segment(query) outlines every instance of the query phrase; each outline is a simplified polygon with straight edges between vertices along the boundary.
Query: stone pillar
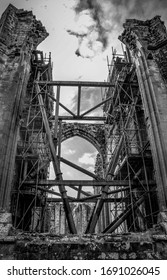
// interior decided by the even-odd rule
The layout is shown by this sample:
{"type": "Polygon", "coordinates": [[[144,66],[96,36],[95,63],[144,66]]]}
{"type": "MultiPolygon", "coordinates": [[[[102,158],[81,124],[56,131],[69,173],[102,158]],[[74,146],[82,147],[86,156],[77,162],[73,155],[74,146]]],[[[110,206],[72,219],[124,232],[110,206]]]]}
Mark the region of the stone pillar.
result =
{"type": "Polygon", "coordinates": [[[66,233],[66,229],[65,225],[66,223],[66,219],[64,209],[62,202],[60,205],[60,234],[65,234],[66,233]]]}
{"type": "Polygon", "coordinates": [[[61,212],[60,208],[61,210],[61,205],[62,204],[58,203],[53,204],[55,205],[55,232],[56,234],[60,234],[60,227],[61,219],[60,214],[61,212]]]}
{"type": "Polygon", "coordinates": [[[0,208],[8,212],[10,211],[10,195],[12,186],[12,182],[14,174],[14,168],[19,127],[26,89],[30,71],[30,63],[32,51],[36,49],[37,45],[45,39],[48,34],[39,20],[38,22],[31,12],[26,11],[15,8],[13,5],[9,5],[3,14],[0,20],[0,159],[0,208]]]}
{"type": "Polygon", "coordinates": [[[157,187],[157,191],[159,203],[159,207],[161,211],[167,207],[167,66],[167,33],[164,25],[159,16],[157,16],[152,19],[147,21],[131,20],[127,20],[124,26],[124,30],[122,34],[119,38],[127,47],[131,52],[132,57],[136,67],[139,86],[143,102],[145,114],[146,123],[148,131],[151,147],[156,175],[157,187]]]}

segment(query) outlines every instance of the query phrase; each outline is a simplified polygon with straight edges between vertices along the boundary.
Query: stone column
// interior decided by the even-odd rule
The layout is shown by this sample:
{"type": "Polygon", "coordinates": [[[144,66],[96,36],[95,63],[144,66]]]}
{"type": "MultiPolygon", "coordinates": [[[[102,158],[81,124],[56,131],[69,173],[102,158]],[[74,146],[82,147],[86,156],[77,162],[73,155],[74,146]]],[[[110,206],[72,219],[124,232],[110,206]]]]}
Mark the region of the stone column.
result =
{"type": "Polygon", "coordinates": [[[60,234],[60,230],[61,218],[60,216],[61,212],[61,205],[62,204],[58,203],[53,204],[55,205],[55,219],[54,224],[55,232],[56,234],[60,234]]]}
{"type": "Polygon", "coordinates": [[[127,20],[124,26],[124,30],[122,34],[119,38],[127,47],[131,52],[133,62],[135,63],[139,86],[144,106],[145,116],[153,158],[156,175],[158,200],[159,200],[159,207],[162,212],[167,206],[167,66],[167,33],[164,25],[159,16],[155,16],[153,19],[145,21],[133,20],[127,20]],[[164,64],[160,63],[163,61],[164,64]]]}
{"type": "Polygon", "coordinates": [[[0,209],[6,212],[10,212],[10,195],[12,186],[12,182],[14,174],[14,168],[19,127],[26,89],[30,71],[30,63],[32,51],[36,49],[37,45],[45,39],[48,34],[42,25],[41,22],[36,20],[35,16],[30,12],[18,9],[10,4],[3,14],[0,20],[0,159],[0,209]]]}

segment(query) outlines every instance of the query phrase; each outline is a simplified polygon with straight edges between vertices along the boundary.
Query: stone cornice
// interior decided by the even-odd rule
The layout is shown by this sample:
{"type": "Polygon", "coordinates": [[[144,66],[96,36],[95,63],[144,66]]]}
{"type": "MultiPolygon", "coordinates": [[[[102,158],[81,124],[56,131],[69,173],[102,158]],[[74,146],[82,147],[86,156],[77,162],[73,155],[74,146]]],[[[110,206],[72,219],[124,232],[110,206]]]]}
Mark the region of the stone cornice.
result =
{"type": "Polygon", "coordinates": [[[139,20],[131,19],[126,20],[125,24],[123,25],[124,29],[123,33],[119,36],[119,40],[121,40],[134,54],[138,51],[139,47],[139,44],[147,51],[151,49],[155,49],[160,46],[166,43],[167,41],[167,34],[165,26],[163,21],[161,21],[160,16],[156,16],[150,20],[143,21],[139,20]]]}
{"type": "Polygon", "coordinates": [[[49,34],[47,32],[45,28],[42,24],[41,21],[37,20],[35,16],[33,15],[32,11],[26,11],[22,9],[18,9],[10,4],[4,12],[0,21],[0,44],[1,52],[5,54],[13,54],[19,55],[21,48],[25,50],[30,51],[34,50],[49,34]]]}

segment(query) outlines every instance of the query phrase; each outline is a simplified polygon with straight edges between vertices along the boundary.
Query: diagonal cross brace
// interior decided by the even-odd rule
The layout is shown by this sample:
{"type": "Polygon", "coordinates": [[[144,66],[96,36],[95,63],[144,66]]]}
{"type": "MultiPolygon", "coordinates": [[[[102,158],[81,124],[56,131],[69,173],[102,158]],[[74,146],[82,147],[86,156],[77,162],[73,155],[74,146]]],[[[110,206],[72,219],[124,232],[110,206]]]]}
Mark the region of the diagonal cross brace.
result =
{"type": "Polygon", "coordinates": [[[60,161],[67,165],[68,165],[73,168],[93,178],[97,180],[98,180],[102,179],[93,173],[79,166],[68,160],[63,158],[64,157],[60,157],[60,161]]]}
{"type": "MultiPolygon", "coordinates": [[[[110,225],[106,227],[102,233],[111,233],[123,223],[131,213],[132,212],[132,208],[130,204],[126,210],[125,208],[125,211],[120,214],[114,221],[110,223],[110,225]]],[[[143,202],[145,198],[146,194],[146,193],[140,197],[133,205],[133,209],[136,210],[143,202]]]]}
{"type": "MultiPolygon", "coordinates": [[[[56,152],[52,137],[46,113],[44,106],[42,95],[40,93],[40,89],[38,84],[36,82],[36,88],[38,95],[38,99],[42,116],[46,132],[48,139],[50,150],[54,168],[55,174],[58,180],[63,180],[61,171],[59,166],[59,162],[57,156],[56,157],[56,152]]],[[[70,232],[74,234],[76,234],[77,233],[73,218],[70,206],[67,195],[67,192],[64,186],[60,185],[59,186],[59,190],[61,194],[63,203],[64,209],[66,216],[70,232]]]]}
{"type": "MultiPolygon", "coordinates": [[[[93,233],[95,228],[101,212],[104,204],[104,202],[107,196],[109,186],[108,188],[107,184],[106,186],[102,187],[102,192],[101,197],[98,201],[96,205],[92,214],[92,216],[89,222],[85,233],[93,233]]],[[[114,155],[114,157],[110,163],[105,175],[106,178],[106,180],[109,174],[109,173],[113,174],[117,163],[121,148],[123,144],[124,136],[124,134],[123,134],[120,139],[116,152],[114,155]]],[[[137,95],[132,106],[130,109],[127,120],[125,124],[125,129],[128,127],[131,117],[134,113],[136,104],[138,99],[138,97],[137,95]]]]}

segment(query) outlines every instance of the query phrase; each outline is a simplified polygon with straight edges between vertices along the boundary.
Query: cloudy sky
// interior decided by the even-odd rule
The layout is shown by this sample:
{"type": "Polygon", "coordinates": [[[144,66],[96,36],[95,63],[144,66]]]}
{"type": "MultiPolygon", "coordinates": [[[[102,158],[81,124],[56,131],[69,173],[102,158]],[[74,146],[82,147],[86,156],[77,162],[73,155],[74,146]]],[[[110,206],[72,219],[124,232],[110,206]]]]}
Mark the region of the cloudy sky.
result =
{"type": "MultiPolygon", "coordinates": [[[[53,64],[53,79],[58,80],[78,80],[101,81],[107,80],[108,71],[107,64],[107,55],[111,61],[112,56],[112,47],[117,49],[118,54],[121,52],[121,45],[117,38],[121,33],[123,29],[122,25],[127,18],[133,18],[145,20],[151,18],[156,15],[160,15],[167,26],[167,0],[99,0],[0,0],[0,14],[5,10],[9,3],[21,9],[31,10],[38,20],[42,22],[50,36],[37,48],[46,53],[51,53],[53,64]]],[[[93,171],[94,163],[97,151],[92,145],[78,137],[74,139],[69,139],[62,144],[62,156],[89,170],[93,171]]],[[[86,89],[83,93],[81,110],[83,111],[96,104],[102,100],[102,92],[95,90],[86,89]]],[[[76,110],[76,88],[66,88],[61,91],[61,99],[62,103],[72,110],[76,110]]],[[[87,179],[84,175],[64,165],[62,168],[64,179],[87,179]]],[[[96,113],[99,115],[102,114],[99,108],[96,113]]],[[[60,114],[65,114],[62,110],[60,114]]]]}

